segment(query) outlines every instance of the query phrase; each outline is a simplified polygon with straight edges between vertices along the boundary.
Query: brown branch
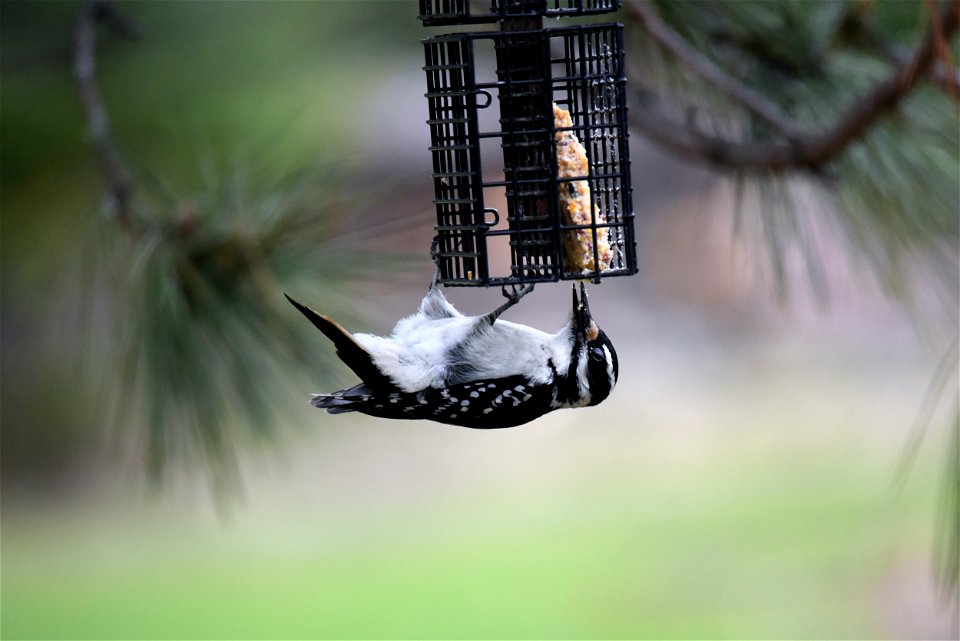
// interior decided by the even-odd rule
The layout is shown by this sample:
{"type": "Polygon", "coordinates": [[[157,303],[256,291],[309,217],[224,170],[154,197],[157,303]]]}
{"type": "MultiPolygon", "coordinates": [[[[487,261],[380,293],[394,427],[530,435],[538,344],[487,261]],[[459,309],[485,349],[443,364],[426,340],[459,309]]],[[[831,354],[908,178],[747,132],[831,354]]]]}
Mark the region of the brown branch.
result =
{"type": "MultiPolygon", "coordinates": [[[[935,62],[946,68],[955,67],[952,63],[952,57],[947,40],[947,37],[943,31],[941,22],[936,12],[936,8],[933,0],[924,0],[924,5],[931,19],[937,60],[935,62]]],[[[954,100],[958,99],[957,87],[954,83],[949,90],[951,96],[954,100]]],[[[960,0],[953,0],[955,3],[960,4],[960,0]]],[[[934,68],[934,74],[937,66],[935,63],[934,68]]]]}
{"type": "MultiPolygon", "coordinates": [[[[890,42],[878,34],[871,26],[867,24],[861,15],[852,8],[843,22],[842,29],[852,44],[882,58],[891,65],[899,67],[906,65],[910,57],[910,48],[890,42]]],[[[935,6],[925,2],[925,8],[931,19],[937,21],[933,24],[937,55],[927,74],[930,79],[956,100],[960,100],[960,71],[953,62],[947,41],[939,24],[939,19],[935,6]]]]}
{"type": "MultiPolygon", "coordinates": [[[[929,77],[955,100],[960,100],[960,71],[953,65],[938,59],[933,62],[929,72],[929,77]]],[[[881,53],[889,63],[902,66],[907,63],[909,54],[902,48],[894,45],[881,48],[881,53]]]]}
{"type": "MultiPolygon", "coordinates": [[[[791,140],[766,143],[737,143],[711,136],[688,126],[685,130],[674,121],[660,115],[644,96],[639,97],[646,103],[642,108],[630,110],[631,124],[649,138],[678,153],[714,163],[726,168],[778,172],[801,169],[819,171],[842,152],[850,144],[864,135],[880,116],[896,107],[930,69],[935,58],[936,49],[934,29],[932,25],[911,57],[896,69],[893,74],[855,102],[832,126],[820,133],[811,133],[791,140]]],[[[949,0],[939,13],[939,26],[944,38],[950,38],[960,24],[960,0],[949,0]]]]}
{"type": "Polygon", "coordinates": [[[84,6],[78,14],[74,29],[74,75],[80,97],[86,116],[90,142],[96,154],[107,187],[114,200],[117,219],[121,226],[129,230],[133,224],[130,206],[133,184],[111,137],[109,119],[96,81],[95,30],[97,22],[103,22],[126,37],[136,37],[138,32],[135,26],[118,14],[108,0],[93,0],[84,6]]]}
{"type": "Polygon", "coordinates": [[[713,86],[722,93],[774,127],[787,138],[793,138],[801,135],[801,128],[776,105],[749,87],[741,83],[721,69],[687,42],[661,19],[654,6],[648,0],[640,2],[628,2],[623,4],[630,16],[645,28],[647,33],[663,47],[676,57],[687,69],[713,86]]]}
{"type": "Polygon", "coordinates": [[[630,125],[650,140],[681,155],[703,160],[722,167],[731,169],[781,171],[795,168],[793,157],[797,150],[788,143],[740,143],[709,135],[692,126],[683,126],[665,115],[652,103],[647,95],[639,94],[640,107],[629,110],[630,125]]]}

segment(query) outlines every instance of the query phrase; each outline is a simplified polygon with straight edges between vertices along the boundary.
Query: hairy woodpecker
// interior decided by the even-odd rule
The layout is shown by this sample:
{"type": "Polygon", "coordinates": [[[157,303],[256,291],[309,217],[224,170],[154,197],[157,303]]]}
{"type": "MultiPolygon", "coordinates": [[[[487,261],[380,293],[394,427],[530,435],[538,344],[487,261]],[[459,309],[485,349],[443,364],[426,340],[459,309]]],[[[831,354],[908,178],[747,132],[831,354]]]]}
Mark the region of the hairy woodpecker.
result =
{"type": "Polygon", "coordinates": [[[581,282],[579,300],[574,286],[572,314],[568,323],[554,335],[523,325],[499,320],[499,316],[533,289],[532,284],[507,294],[508,301],[489,314],[474,317],[462,315],[447,301],[435,279],[416,314],[399,321],[388,338],[363,333],[352,335],[335,322],[288,297],[289,301],[334,343],[338,357],[360,377],[361,384],[334,393],[314,395],[312,404],[333,414],[356,411],[372,416],[397,419],[423,419],[477,429],[505,428],[524,424],[556,409],[596,405],[608,397],[618,378],[618,359],[612,343],[591,318],[585,289],[581,282]]]}

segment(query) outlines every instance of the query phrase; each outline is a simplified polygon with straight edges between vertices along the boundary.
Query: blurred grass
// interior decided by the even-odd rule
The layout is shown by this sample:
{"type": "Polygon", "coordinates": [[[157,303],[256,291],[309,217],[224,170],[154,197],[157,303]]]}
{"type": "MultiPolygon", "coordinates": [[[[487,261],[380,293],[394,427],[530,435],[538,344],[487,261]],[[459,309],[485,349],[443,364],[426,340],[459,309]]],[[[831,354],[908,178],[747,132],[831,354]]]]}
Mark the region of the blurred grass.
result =
{"type": "MultiPolygon", "coordinates": [[[[32,510],[8,512],[4,520],[3,638],[703,638],[867,638],[885,635],[879,604],[892,566],[906,551],[927,549],[933,473],[921,473],[900,496],[891,490],[889,458],[871,454],[851,459],[845,446],[828,453],[819,443],[779,450],[739,448],[740,458],[717,457],[675,464],[640,455],[631,467],[619,453],[605,451],[519,481],[507,473],[491,482],[454,475],[443,477],[449,491],[437,488],[416,499],[391,497],[396,480],[383,475],[365,497],[353,487],[331,488],[318,500],[281,498],[282,508],[263,496],[224,524],[179,516],[157,506],[117,504],[28,515],[32,510]]],[[[379,424],[359,421],[352,426],[361,439],[379,424]]],[[[609,446],[622,424],[595,435],[609,446]]],[[[557,449],[543,454],[547,467],[558,463],[557,449]]]]}

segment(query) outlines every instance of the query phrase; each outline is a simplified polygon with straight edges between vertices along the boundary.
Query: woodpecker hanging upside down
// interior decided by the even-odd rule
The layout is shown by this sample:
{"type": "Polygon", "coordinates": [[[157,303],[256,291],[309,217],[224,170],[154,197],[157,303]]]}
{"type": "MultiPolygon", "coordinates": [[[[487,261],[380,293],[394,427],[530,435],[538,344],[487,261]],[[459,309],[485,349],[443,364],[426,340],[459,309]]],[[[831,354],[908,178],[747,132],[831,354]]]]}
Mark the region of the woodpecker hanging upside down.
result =
{"type": "Polygon", "coordinates": [[[330,319],[287,297],[289,301],[334,343],[338,357],[360,377],[361,384],[330,394],[315,394],[311,404],[332,414],[357,411],[372,416],[396,419],[423,419],[477,429],[505,428],[524,424],[556,409],[596,405],[608,397],[618,378],[618,360],[612,343],[591,318],[585,290],[581,282],[579,300],[574,286],[572,316],[564,328],[552,335],[524,325],[499,320],[499,316],[533,289],[533,284],[504,294],[509,300],[488,315],[471,317],[462,315],[444,298],[436,276],[417,313],[398,322],[390,336],[383,337],[367,334],[350,334],[330,319]]]}

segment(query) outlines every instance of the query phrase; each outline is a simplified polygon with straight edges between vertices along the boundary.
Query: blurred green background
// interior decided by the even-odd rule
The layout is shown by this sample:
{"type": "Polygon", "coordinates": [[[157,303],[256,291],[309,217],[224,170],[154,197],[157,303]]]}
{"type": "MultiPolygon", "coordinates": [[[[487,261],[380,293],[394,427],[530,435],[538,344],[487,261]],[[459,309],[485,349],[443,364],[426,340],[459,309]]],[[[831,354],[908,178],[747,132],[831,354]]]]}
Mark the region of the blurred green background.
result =
{"type": "MultiPolygon", "coordinates": [[[[349,372],[328,369],[330,347],[319,336],[307,346],[317,357],[316,378],[288,381],[281,439],[238,449],[239,496],[212,495],[203,471],[176,468],[158,486],[147,479],[139,452],[109,426],[102,389],[117,377],[91,375],[77,318],[100,307],[76,286],[90,225],[102,216],[102,186],[70,75],[71,27],[78,3],[0,3],[2,45],[2,622],[2,638],[918,638],[957,638],[956,607],[938,599],[932,578],[937,506],[946,454],[944,433],[931,432],[909,477],[897,483],[896,470],[939,353],[918,337],[909,318],[845,260],[837,241],[822,239],[834,300],[825,308],[800,284],[789,306],[778,306],[750,256],[731,240],[732,188],[708,172],[674,161],[634,136],[633,163],[641,274],[595,287],[590,305],[621,353],[621,380],[611,399],[597,408],[553,414],[520,429],[486,432],[310,412],[307,393],[350,383],[349,372]]],[[[256,158],[255,168],[341,164],[342,222],[361,251],[417,254],[391,277],[346,279],[336,305],[353,313],[350,330],[388,331],[394,318],[413,312],[430,274],[431,187],[420,39],[430,34],[417,22],[414,2],[122,3],[119,7],[144,28],[134,43],[103,32],[98,49],[100,83],[121,152],[138,165],[188,173],[206,152],[256,158]]],[[[564,322],[567,288],[543,286],[510,315],[552,332],[564,322]]],[[[468,313],[497,304],[499,293],[456,290],[449,297],[468,313]]],[[[130,391],[120,384],[106,394],[120,398],[130,391]]]]}

